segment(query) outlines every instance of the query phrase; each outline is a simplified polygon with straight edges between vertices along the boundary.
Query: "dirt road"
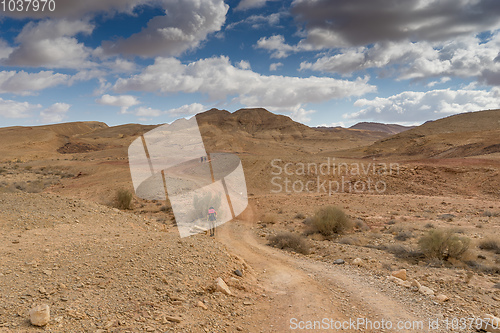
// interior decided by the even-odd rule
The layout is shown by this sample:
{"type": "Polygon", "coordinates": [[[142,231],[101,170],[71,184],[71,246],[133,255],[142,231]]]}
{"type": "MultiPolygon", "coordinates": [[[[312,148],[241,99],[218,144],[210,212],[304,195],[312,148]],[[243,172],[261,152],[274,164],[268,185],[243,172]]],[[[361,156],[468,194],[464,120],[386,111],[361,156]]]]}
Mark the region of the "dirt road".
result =
{"type": "Polygon", "coordinates": [[[372,275],[361,268],[346,265],[342,266],[316,261],[269,247],[254,234],[251,222],[237,221],[226,223],[218,229],[217,240],[226,245],[230,251],[244,259],[253,269],[257,284],[262,287],[265,295],[257,306],[260,310],[260,318],[254,318],[253,322],[258,324],[255,331],[266,332],[310,331],[419,332],[438,332],[442,330],[429,330],[429,321],[438,318],[443,319],[435,303],[423,299],[416,293],[394,286],[384,278],[372,275]],[[314,328],[314,320],[319,322],[314,328]]]}

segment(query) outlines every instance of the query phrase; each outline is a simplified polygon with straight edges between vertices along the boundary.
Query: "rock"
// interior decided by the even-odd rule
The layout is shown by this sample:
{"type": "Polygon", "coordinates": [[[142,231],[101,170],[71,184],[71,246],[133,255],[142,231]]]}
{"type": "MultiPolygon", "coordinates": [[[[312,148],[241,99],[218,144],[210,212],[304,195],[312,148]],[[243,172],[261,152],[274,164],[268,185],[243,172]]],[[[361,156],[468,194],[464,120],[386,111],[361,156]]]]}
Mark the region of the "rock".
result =
{"type": "Polygon", "coordinates": [[[237,269],[237,270],[234,271],[234,274],[239,277],[242,277],[243,275],[241,271],[237,269]]]}
{"type": "Polygon", "coordinates": [[[215,290],[223,293],[227,295],[232,295],[232,294],[229,288],[225,282],[220,277],[215,280],[215,290]]]}
{"type": "Polygon", "coordinates": [[[436,296],[435,295],[435,300],[440,303],[443,303],[449,300],[449,297],[445,295],[441,294],[436,296]]]}
{"type": "Polygon", "coordinates": [[[404,281],[408,280],[407,279],[407,273],[406,269],[400,269],[402,270],[393,271],[391,274],[391,275],[400,279],[404,281]]]}
{"type": "Polygon", "coordinates": [[[353,265],[362,266],[363,264],[363,262],[361,258],[358,258],[354,259],[352,263],[353,265]]]}
{"type": "Polygon", "coordinates": [[[182,321],[182,318],[174,316],[166,315],[163,317],[168,321],[172,322],[179,323],[182,321]]]}
{"type": "Polygon", "coordinates": [[[43,326],[47,325],[50,320],[50,307],[46,304],[42,304],[32,308],[29,313],[30,319],[31,324],[35,326],[43,326]]]}
{"type": "Polygon", "coordinates": [[[407,288],[411,288],[412,286],[410,282],[409,281],[405,281],[397,277],[391,275],[387,277],[388,280],[393,282],[399,285],[403,286],[407,288]]]}
{"type": "Polygon", "coordinates": [[[411,286],[413,287],[417,287],[415,288],[420,289],[421,285],[416,279],[413,279],[411,282],[411,286]]]}
{"type": "Polygon", "coordinates": [[[500,318],[498,318],[492,315],[488,314],[487,314],[483,316],[483,317],[481,329],[487,332],[494,333],[500,333],[500,318]]]}
{"type": "Polygon", "coordinates": [[[340,264],[344,264],[346,262],[342,259],[337,259],[333,261],[333,264],[340,265],[340,264]]]}
{"type": "Polygon", "coordinates": [[[198,301],[197,304],[197,306],[205,310],[208,310],[208,308],[202,301],[198,301]]]}
{"type": "Polygon", "coordinates": [[[243,331],[243,328],[239,326],[235,328],[237,329],[235,330],[239,331],[243,331]]]}
{"type": "Polygon", "coordinates": [[[176,300],[177,301],[172,301],[172,305],[182,305],[182,301],[176,300]]]}
{"type": "Polygon", "coordinates": [[[431,289],[425,286],[421,286],[418,291],[424,295],[428,296],[432,296],[434,295],[434,291],[431,289]]]}

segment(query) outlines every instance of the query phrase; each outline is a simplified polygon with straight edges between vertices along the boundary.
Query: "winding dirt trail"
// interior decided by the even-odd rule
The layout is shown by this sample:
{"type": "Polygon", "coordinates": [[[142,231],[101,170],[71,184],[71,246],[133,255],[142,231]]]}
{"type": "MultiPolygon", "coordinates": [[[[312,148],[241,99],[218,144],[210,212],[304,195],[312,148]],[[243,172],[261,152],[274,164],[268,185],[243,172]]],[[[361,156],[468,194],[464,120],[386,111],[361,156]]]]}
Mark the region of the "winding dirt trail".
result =
{"type": "Polygon", "coordinates": [[[408,304],[404,304],[389,293],[385,293],[380,278],[366,274],[349,266],[337,266],[300,257],[269,247],[255,237],[250,221],[235,221],[224,224],[218,228],[217,240],[224,244],[230,251],[246,261],[253,269],[258,286],[262,288],[266,296],[262,298],[262,304],[256,304],[261,310],[259,316],[252,321],[261,323],[256,327],[261,332],[315,331],[372,332],[426,332],[428,327],[418,327],[418,321],[428,325],[422,314],[417,317],[414,313],[415,309],[408,309],[408,304]],[[356,321],[360,318],[366,318],[374,322],[391,321],[393,329],[372,329],[366,324],[362,324],[358,327],[346,326],[339,330],[333,329],[331,320],[325,325],[311,329],[300,329],[299,324],[306,328],[307,321],[322,321],[324,317],[342,322],[351,320],[356,321]],[[398,322],[412,323],[414,328],[405,330],[395,328],[398,322]]]}

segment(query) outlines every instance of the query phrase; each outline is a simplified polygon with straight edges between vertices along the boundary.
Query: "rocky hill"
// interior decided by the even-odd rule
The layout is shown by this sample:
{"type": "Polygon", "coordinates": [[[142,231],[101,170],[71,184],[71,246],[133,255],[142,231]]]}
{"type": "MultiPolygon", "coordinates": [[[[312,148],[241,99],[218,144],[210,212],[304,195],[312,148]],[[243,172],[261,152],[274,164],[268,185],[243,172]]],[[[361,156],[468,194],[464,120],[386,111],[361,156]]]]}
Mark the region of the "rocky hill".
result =
{"type": "Polygon", "coordinates": [[[368,147],[356,150],[365,157],[401,156],[415,158],[447,158],[481,156],[496,157],[500,152],[500,109],[460,114],[429,122],[412,129],[378,141],[368,147]]]}
{"type": "Polygon", "coordinates": [[[348,128],[353,129],[375,131],[387,133],[392,135],[400,133],[411,129],[416,126],[404,126],[397,124],[388,124],[373,122],[360,122],[348,128]]]}

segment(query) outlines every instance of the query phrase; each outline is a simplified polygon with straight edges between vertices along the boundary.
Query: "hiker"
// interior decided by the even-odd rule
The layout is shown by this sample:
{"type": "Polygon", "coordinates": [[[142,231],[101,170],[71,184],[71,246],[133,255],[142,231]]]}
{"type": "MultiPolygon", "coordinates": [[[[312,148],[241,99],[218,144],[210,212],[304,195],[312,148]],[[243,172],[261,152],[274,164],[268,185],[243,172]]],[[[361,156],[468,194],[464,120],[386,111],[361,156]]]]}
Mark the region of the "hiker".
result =
{"type": "Polygon", "coordinates": [[[208,223],[209,221],[210,235],[211,237],[215,236],[215,229],[216,225],[217,213],[215,209],[211,206],[208,211],[207,217],[208,223]]]}

